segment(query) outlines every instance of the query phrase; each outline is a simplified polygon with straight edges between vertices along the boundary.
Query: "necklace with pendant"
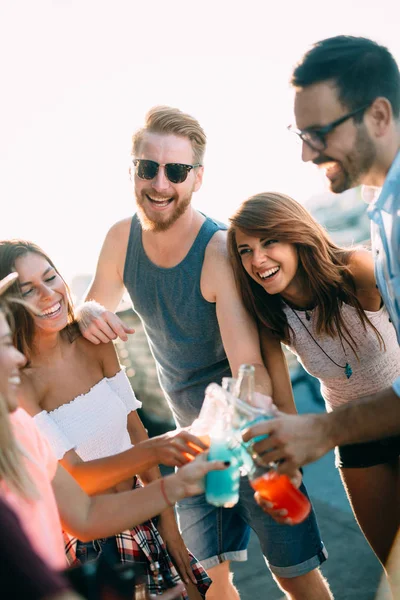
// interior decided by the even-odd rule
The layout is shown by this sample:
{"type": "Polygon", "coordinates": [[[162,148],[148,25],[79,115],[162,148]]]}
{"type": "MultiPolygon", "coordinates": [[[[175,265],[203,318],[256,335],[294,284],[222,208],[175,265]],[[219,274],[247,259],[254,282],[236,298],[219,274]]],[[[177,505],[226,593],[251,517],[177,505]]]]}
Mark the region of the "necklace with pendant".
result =
{"type": "MultiPolygon", "coordinates": [[[[329,360],[338,367],[344,370],[344,372],[348,380],[352,375],[353,371],[351,366],[346,360],[346,364],[344,366],[339,364],[330,357],[320,345],[317,341],[313,336],[306,325],[301,319],[295,310],[289,305],[288,305],[301,324],[315,343],[329,360]]],[[[306,318],[309,322],[311,320],[311,316],[309,312],[305,311],[306,318]]],[[[346,354],[341,337],[340,340],[344,354],[346,354]]]]}

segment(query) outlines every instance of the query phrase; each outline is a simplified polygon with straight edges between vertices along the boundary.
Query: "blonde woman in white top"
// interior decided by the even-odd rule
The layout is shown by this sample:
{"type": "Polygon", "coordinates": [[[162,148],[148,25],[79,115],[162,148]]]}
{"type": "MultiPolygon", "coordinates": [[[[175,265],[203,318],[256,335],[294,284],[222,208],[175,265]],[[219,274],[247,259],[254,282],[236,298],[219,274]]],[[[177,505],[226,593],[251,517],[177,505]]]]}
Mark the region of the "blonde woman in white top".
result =
{"type": "MultiPolygon", "coordinates": [[[[281,346],[281,341],[294,352],[307,371],[319,379],[327,410],[333,410],[341,404],[383,389],[400,375],[400,352],[395,333],[376,286],[372,256],[366,250],[340,248],[332,242],[324,230],[300,204],[288,197],[277,193],[265,193],[254,196],[243,203],[231,219],[228,242],[232,262],[245,305],[258,321],[266,364],[273,381],[274,397],[292,395],[289,374],[281,346]]],[[[400,436],[370,443],[337,448],[336,460],[351,506],[361,528],[380,561],[385,564],[399,525],[400,485],[399,466],[400,436]]]]}

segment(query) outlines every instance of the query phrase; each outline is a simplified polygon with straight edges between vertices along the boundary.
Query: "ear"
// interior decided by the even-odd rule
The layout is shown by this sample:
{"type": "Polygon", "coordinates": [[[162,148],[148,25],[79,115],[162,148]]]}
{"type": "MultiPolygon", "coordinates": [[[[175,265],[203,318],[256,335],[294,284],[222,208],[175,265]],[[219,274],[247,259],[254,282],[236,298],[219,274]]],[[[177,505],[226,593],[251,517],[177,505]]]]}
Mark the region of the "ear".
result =
{"type": "Polygon", "coordinates": [[[381,137],[386,134],[393,122],[393,115],[390,101],[386,98],[382,97],[377,97],[374,101],[366,113],[367,118],[372,130],[376,137],[381,137]]]}
{"type": "Polygon", "coordinates": [[[204,167],[202,166],[197,168],[196,169],[195,181],[194,188],[194,192],[198,191],[200,188],[202,184],[203,175],[204,171],[204,167]]]}

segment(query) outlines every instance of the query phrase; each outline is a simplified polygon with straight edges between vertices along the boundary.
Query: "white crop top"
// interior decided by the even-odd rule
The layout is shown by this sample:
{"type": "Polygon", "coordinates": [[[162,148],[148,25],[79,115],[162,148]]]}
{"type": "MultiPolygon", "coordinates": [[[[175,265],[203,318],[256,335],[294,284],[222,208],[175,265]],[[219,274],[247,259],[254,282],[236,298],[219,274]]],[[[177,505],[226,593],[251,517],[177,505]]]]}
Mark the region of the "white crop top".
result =
{"type": "Polygon", "coordinates": [[[316,320],[316,311],[306,311],[312,315],[309,322],[304,311],[295,311],[297,315],[285,304],[284,309],[288,322],[295,334],[288,347],[297,356],[298,360],[309,373],[320,380],[322,394],[328,411],[351,400],[376,393],[390,386],[396,378],[400,376],[400,350],[395,331],[385,307],[376,312],[364,311],[366,315],[380,333],[385,343],[386,350],[380,348],[378,339],[373,329],[367,323],[365,331],[354,306],[343,304],[342,311],[343,318],[357,345],[358,360],[348,344],[343,340],[344,350],[338,337],[333,338],[327,335],[316,335],[313,325],[316,320]],[[338,365],[345,366],[348,361],[352,370],[351,378],[347,378],[344,369],[337,366],[326,356],[306,331],[306,327],[323,349],[338,365]]]}
{"type": "Polygon", "coordinates": [[[71,401],[50,412],[43,411],[33,417],[42,434],[46,435],[58,460],[62,459],[65,453],[74,448],[83,461],[87,461],[113,455],[124,451],[132,447],[131,441],[127,428],[127,417],[130,412],[141,407],[142,403],[137,400],[125,373],[123,369],[111,378],[104,378],[97,383],[86,393],[78,396],[71,401]]]}

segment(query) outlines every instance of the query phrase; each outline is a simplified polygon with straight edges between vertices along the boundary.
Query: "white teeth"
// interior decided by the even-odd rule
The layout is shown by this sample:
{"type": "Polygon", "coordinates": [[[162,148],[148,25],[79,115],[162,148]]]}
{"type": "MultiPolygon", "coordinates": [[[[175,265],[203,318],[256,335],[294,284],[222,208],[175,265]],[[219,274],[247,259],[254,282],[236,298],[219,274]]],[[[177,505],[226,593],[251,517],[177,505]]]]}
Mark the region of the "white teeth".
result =
{"type": "Polygon", "coordinates": [[[171,198],[164,198],[158,199],[148,196],[148,199],[152,202],[156,203],[158,206],[163,207],[168,205],[171,200],[171,198]]]}
{"type": "Polygon", "coordinates": [[[263,272],[259,272],[258,275],[263,279],[264,279],[274,274],[279,271],[280,267],[274,267],[263,272]]]}
{"type": "Polygon", "coordinates": [[[52,314],[53,314],[59,310],[61,306],[60,302],[59,302],[48,309],[42,312],[41,315],[42,317],[51,315],[52,314]]]}

